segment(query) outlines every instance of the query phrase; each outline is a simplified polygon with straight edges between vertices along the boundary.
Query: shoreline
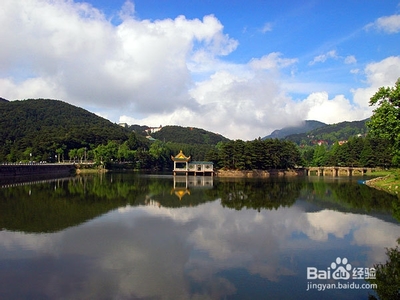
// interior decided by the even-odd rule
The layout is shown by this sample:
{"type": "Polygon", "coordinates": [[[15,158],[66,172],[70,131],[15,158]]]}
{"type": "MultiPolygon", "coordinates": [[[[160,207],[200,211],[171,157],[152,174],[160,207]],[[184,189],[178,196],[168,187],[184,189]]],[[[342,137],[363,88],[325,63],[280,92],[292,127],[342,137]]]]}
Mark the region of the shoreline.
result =
{"type": "Polygon", "coordinates": [[[217,177],[221,177],[221,178],[225,177],[244,178],[264,178],[273,176],[276,177],[280,177],[291,176],[289,177],[298,176],[304,176],[305,174],[304,170],[300,169],[298,170],[292,169],[288,170],[278,169],[274,169],[270,170],[219,170],[215,172],[216,176],[217,177]]]}
{"type": "Polygon", "coordinates": [[[368,180],[364,183],[368,186],[391,194],[398,197],[400,200],[400,180],[399,178],[400,170],[394,170],[390,172],[389,173],[389,174],[368,180]]]}

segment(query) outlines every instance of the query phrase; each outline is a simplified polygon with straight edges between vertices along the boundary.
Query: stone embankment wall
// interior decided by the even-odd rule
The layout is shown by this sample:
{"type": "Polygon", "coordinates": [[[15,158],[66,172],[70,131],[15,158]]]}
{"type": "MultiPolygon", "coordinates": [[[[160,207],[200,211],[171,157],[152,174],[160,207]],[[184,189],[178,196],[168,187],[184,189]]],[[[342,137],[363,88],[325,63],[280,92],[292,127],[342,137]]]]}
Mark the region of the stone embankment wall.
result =
{"type": "Polygon", "coordinates": [[[374,188],[374,183],[375,183],[379,181],[381,181],[387,178],[389,176],[385,176],[383,177],[379,177],[368,180],[365,181],[365,184],[369,186],[373,186],[374,188]]]}
{"type": "Polygon", "coordinates": [[[297,169],[293,170],[248,170],[244,171],[236,170],[219,170],[217,171],[216,176],[221,177],[244,177],[248,178],[257,177],[283,176],[301,176],[305,175],[305,170],[303,169],[297,169]]]}
{"type": "Polygon", "coordinates": [[[0,165],[0,179],[7,179],[15,177],[34,176],[44,175],[65,176],[69,175],[74,174],[75,170],[75,166],[72,164],[33,164],[31,165],[0,165]]]}

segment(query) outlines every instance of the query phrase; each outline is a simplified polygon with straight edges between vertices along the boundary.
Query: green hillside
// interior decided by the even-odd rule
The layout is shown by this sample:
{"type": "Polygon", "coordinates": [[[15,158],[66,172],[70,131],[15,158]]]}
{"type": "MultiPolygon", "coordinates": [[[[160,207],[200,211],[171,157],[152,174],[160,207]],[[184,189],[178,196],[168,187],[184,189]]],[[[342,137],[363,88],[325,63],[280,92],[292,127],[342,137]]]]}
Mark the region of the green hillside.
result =
{"type": "Polygon", "coordinates": [[[327,125],[310,131],[306,133],[294,134],[286,136],[286,140],[292,141],[299,145],[310,145],[314,144],[319,141],[324,141],[328,143],[328,144],[332,144],[337,141],[347,140],[351,137],[358,136],[365,136],[368,130],[367,129],[366,122],[370,119],[365,119],[365,120],[349,122],[348,121],[330,125],[327,125]]]}
{"type": "Polygon", "coordinates": [[[110,140],[115,140],[120,141],[128,139],[129,131],[105,119],[83,109],[58,100],[40,99],[28,99],[30,100],[12,101],[0,101],[0,161],[14,161],[17,159],[28,159],[30,154],[38,160],[46,160],[51,156],[53,156],[57,148],[69,149],[94,146],[105,143],[110,140]]]}
{"type": "Polygon", "coordinates": [[[201,129],[192,127],[170,126],[164,126],[161,130],[157,132],[152,134],[152,137],[159,140],[167,142],[179,143],[190,144],[195,144],[214,145],[219,142],[230,141],[221,135],[217,134],[201,129]]]}

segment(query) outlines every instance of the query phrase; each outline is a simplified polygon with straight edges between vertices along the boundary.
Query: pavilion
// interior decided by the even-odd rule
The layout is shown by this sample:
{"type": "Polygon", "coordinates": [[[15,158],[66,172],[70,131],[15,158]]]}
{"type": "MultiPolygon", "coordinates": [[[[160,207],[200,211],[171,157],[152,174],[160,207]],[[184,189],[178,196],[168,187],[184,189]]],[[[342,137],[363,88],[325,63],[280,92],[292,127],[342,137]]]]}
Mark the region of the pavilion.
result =
{"type": "Polygon", "coordinates": [[[189,162],[191,158],[190,156],[185,156],[181,150],[175,157],[171,155],[171,159],[175,162],[174,163],[173,175],[183,174],[187,176],[190,175],[208,175],[213,176],[214,174],[213,166],[213,162],[203,161],[197,161],[189,162]]]}

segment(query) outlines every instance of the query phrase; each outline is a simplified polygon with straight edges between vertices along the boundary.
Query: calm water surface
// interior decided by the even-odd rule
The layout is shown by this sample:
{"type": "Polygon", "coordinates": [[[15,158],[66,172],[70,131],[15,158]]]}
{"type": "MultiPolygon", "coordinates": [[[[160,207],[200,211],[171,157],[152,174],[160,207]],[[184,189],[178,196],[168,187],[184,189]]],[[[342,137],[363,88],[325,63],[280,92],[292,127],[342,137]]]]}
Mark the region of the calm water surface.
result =
{"type": "Polygon", "coordinates": [[[400,234],[400,227],[393,206],[397,198],[358,183],[356,179],[342,178],[242,179],[221,179],[206,177],[177,177],[110,173],[32,183],[16,186],[2,186],[0,192],[0,299],[367,299],[371,289],[342,289],[319,291],[310,284],[367,283],[362,279],[345,278],[333,279],[333,272],[342,268],[342,274],[368,269],[387,260],[385,248],[395,246],[400,234]],[[329,278],[307,279],[307,268],[332,274],[329,278]]]}

